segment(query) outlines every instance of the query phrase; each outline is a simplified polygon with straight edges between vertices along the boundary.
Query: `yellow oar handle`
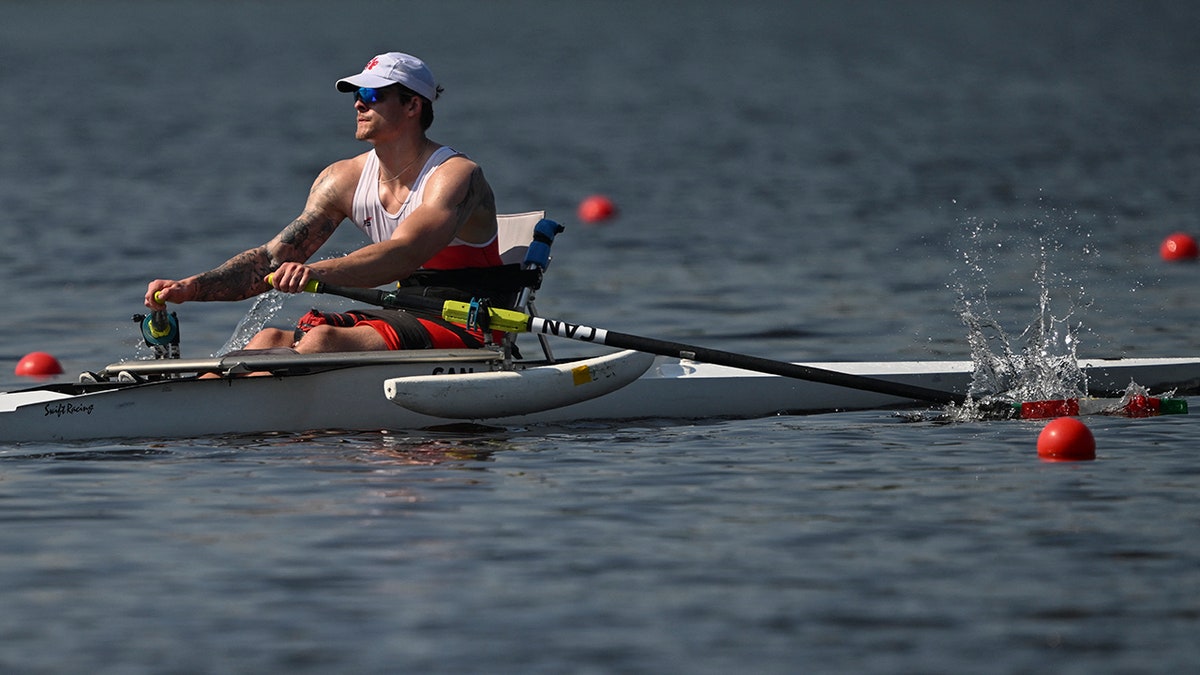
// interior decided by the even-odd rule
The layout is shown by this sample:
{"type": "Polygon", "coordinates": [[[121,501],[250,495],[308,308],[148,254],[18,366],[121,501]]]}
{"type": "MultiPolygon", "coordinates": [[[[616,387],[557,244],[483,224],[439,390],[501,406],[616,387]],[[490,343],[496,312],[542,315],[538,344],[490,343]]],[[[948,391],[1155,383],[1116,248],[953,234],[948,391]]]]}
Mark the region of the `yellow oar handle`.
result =
{"type": "Polygon", "coordinates": [[[153,298],[155,302],[165,305],[167,303],[162,299],[161,294],[161,290],[159,291],[155,291],[153,298]]]}
{"type": "MultiPolygon", "coordinates": [[[[303,289],[304,292],[312,293],[316,293],[320,292],[321,286],[321,281],[314,279],[310,279],[305,285],[303,289]]],[[[267,275],[266,280],[268,284],[274,287],[273,277],[273,273],[267,275]]]]}

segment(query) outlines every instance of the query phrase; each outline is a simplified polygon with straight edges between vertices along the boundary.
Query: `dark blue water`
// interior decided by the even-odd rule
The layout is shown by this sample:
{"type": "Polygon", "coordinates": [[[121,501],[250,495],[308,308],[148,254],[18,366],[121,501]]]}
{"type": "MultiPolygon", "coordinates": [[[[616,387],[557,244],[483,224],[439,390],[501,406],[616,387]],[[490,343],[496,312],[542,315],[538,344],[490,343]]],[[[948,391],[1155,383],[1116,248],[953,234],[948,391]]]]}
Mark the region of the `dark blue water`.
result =
{"type": "MultiPolygon", "coordinates": [[[[190,275],[267,239],[298,213],[314,175],[329,162],[358,152],[350,104],[332,85],[381,50],[419,53],[447,87],[431,135],[480,161],[505,212],[544,209],[567,225],[538,306],[545,313],[616,329],[784,359],[964,358],[970,355],[958,300],[984,292],[1012,335],[1039,317],[1039,292],[1047,285],[1087,357],[1196,355],[1195,267],[1159,261],[1158,242],[1176,229],[1200,235],[1199,12],[1192,3],[464,2],[439,3],[11,2],[0,4],[0,233],[5,287],[0,352],[9,363],[35,348],[54,352],[71,374],[138,353],[133,315],[149,278],[190,275]],[[594,191],[612,196],[621,216],[602,228],[577,223],[574,206],[594,191]]],[[[1088,420],[1099,445],[1097,462],[1047,465],[1036,460],[1037,422],[912,423],[885,411],[756,420],[193,439],[37,447],[0,462],[0,670],[19,672],[646,672],[1183,672],[1200,664],[1200,550],[1194,417],[1088,420]]],[[[249,303],[181,306],[185,356],[219,351],[249,303]]],[[[349,231],[332,241],[329,253],[359,244],[349,231]]],[[[309,308],[302,299],[276,317],[283,323],[309,308]]],[[[4,367],[3,389],[24,385],[4,367]]]]}

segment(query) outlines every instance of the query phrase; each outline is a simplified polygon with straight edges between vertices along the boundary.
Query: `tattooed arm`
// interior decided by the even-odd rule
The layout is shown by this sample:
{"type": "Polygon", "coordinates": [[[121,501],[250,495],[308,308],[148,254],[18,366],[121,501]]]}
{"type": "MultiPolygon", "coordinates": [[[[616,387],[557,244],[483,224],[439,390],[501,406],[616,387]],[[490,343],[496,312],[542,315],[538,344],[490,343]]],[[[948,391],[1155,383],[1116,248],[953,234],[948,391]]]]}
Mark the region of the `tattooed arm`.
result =
{"type": "Polygon", "coordinates": [[[161,309],[166,301],[177,303],[188,301],[232,301],[246,299],[270,289],[263,278],[286,262],[302,263],[312,256],[329,238],[348,213],[357,173],[350,159],[327,167],[313,183],[304,211],[269,242],[234,256],[217,268],[179,281],[158,279],[148,285],[144,304],[151,309],[161,309]],[[348,183],[350,194],[346,193],[348,183]]]}
{"type": "Polygon", "coordinates": [[[309,278],[315,277],[332,284],[360,287],[372,287],[393,282],[408,276],[457,237],[470,243],[485,243],[496,235],[496,208],[493,193],[479,166],[469,159],[460,156],[449,159],[429,177],[421,204],[399,225],[389,240],[365,246],[346,256],[317,262],[304,267],[304,274],[299,274],[301,266],[285,265],[275,277],[295,270],[298,274],[288,279],[287,287],[277,284],[281,290],[300,290],[309,278]]]}

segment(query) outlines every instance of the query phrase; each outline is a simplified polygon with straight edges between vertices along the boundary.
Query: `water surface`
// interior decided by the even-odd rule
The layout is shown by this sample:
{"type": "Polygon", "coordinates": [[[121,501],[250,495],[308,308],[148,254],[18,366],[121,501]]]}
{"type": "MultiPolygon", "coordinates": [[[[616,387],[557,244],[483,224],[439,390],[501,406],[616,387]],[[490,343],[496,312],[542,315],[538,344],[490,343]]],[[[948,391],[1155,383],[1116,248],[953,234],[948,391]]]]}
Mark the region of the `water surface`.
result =
{"type": "MultiPolygon", "coordinates": [[[[542,2],[342,3],[55,2],[5,3],[0,35],[0,174],[5,292],[0,351],[10,363],[36,348],[56,353],[71,374],[139,353],[133,315],[150,279],[196,273],[264,241],[298,213],[313,178],[330,161],[357,153],[350,100],[332,87],[376,52],[402,48],[425,57],[446,87],[431,134],[481,162],[505,212],[544,209],[567,226],[538,305],[542,313],[599,326],[782,359],[874,360],[969,357],[958,294],[985,287],[995,311],[1015,335],[1038,316],[1040,264],[1079,331],[1081,356],[1195,355],[1194,266],[1161,263],[1156,247],[1169,232],[1194,229],[1200,206],[1196,9],[1191,3],[737,3],[542,2]],[[573,208],[594,191],[613,197],[621,217],[602,228],[577,223],[573,208]]],[[[19,672],[1004,672],[1186,671],[1196,667],[1199,589],[1193,417],[1088,420],[1098,442],[1097,462],[1043,465],[1035,456],[1038,422],[912,423],[883,411],[752,420],[186,439],[22,447],[23,457],[0,457],[0,667],[19,672]]],[[[185,357],[221,349],[249,303],[180,306],[185,357]]],[[[308,310],[312,299],[295,299],[276,317],[283,323],[308,310]]],[[[348,251],[360,242],[347,230],[326,251],[348,251]]],[[[3,389],[25,385],[3,369],[3,389]]]]}

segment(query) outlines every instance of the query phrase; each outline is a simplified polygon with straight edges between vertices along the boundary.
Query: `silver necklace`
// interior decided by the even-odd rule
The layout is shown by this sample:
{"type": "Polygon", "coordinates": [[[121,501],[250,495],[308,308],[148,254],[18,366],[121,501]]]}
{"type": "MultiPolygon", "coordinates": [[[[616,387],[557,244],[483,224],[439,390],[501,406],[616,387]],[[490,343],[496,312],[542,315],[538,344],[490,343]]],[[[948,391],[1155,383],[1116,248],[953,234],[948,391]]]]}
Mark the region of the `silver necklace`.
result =
{"type": "Polygon", "coordinates": [[[387,179],[379,178],[379,183],[385,183],[397,180],[410,168],[419,160],[424,153],[423,148],[417,156],[400,170],[392,177],[387,179]]]}

